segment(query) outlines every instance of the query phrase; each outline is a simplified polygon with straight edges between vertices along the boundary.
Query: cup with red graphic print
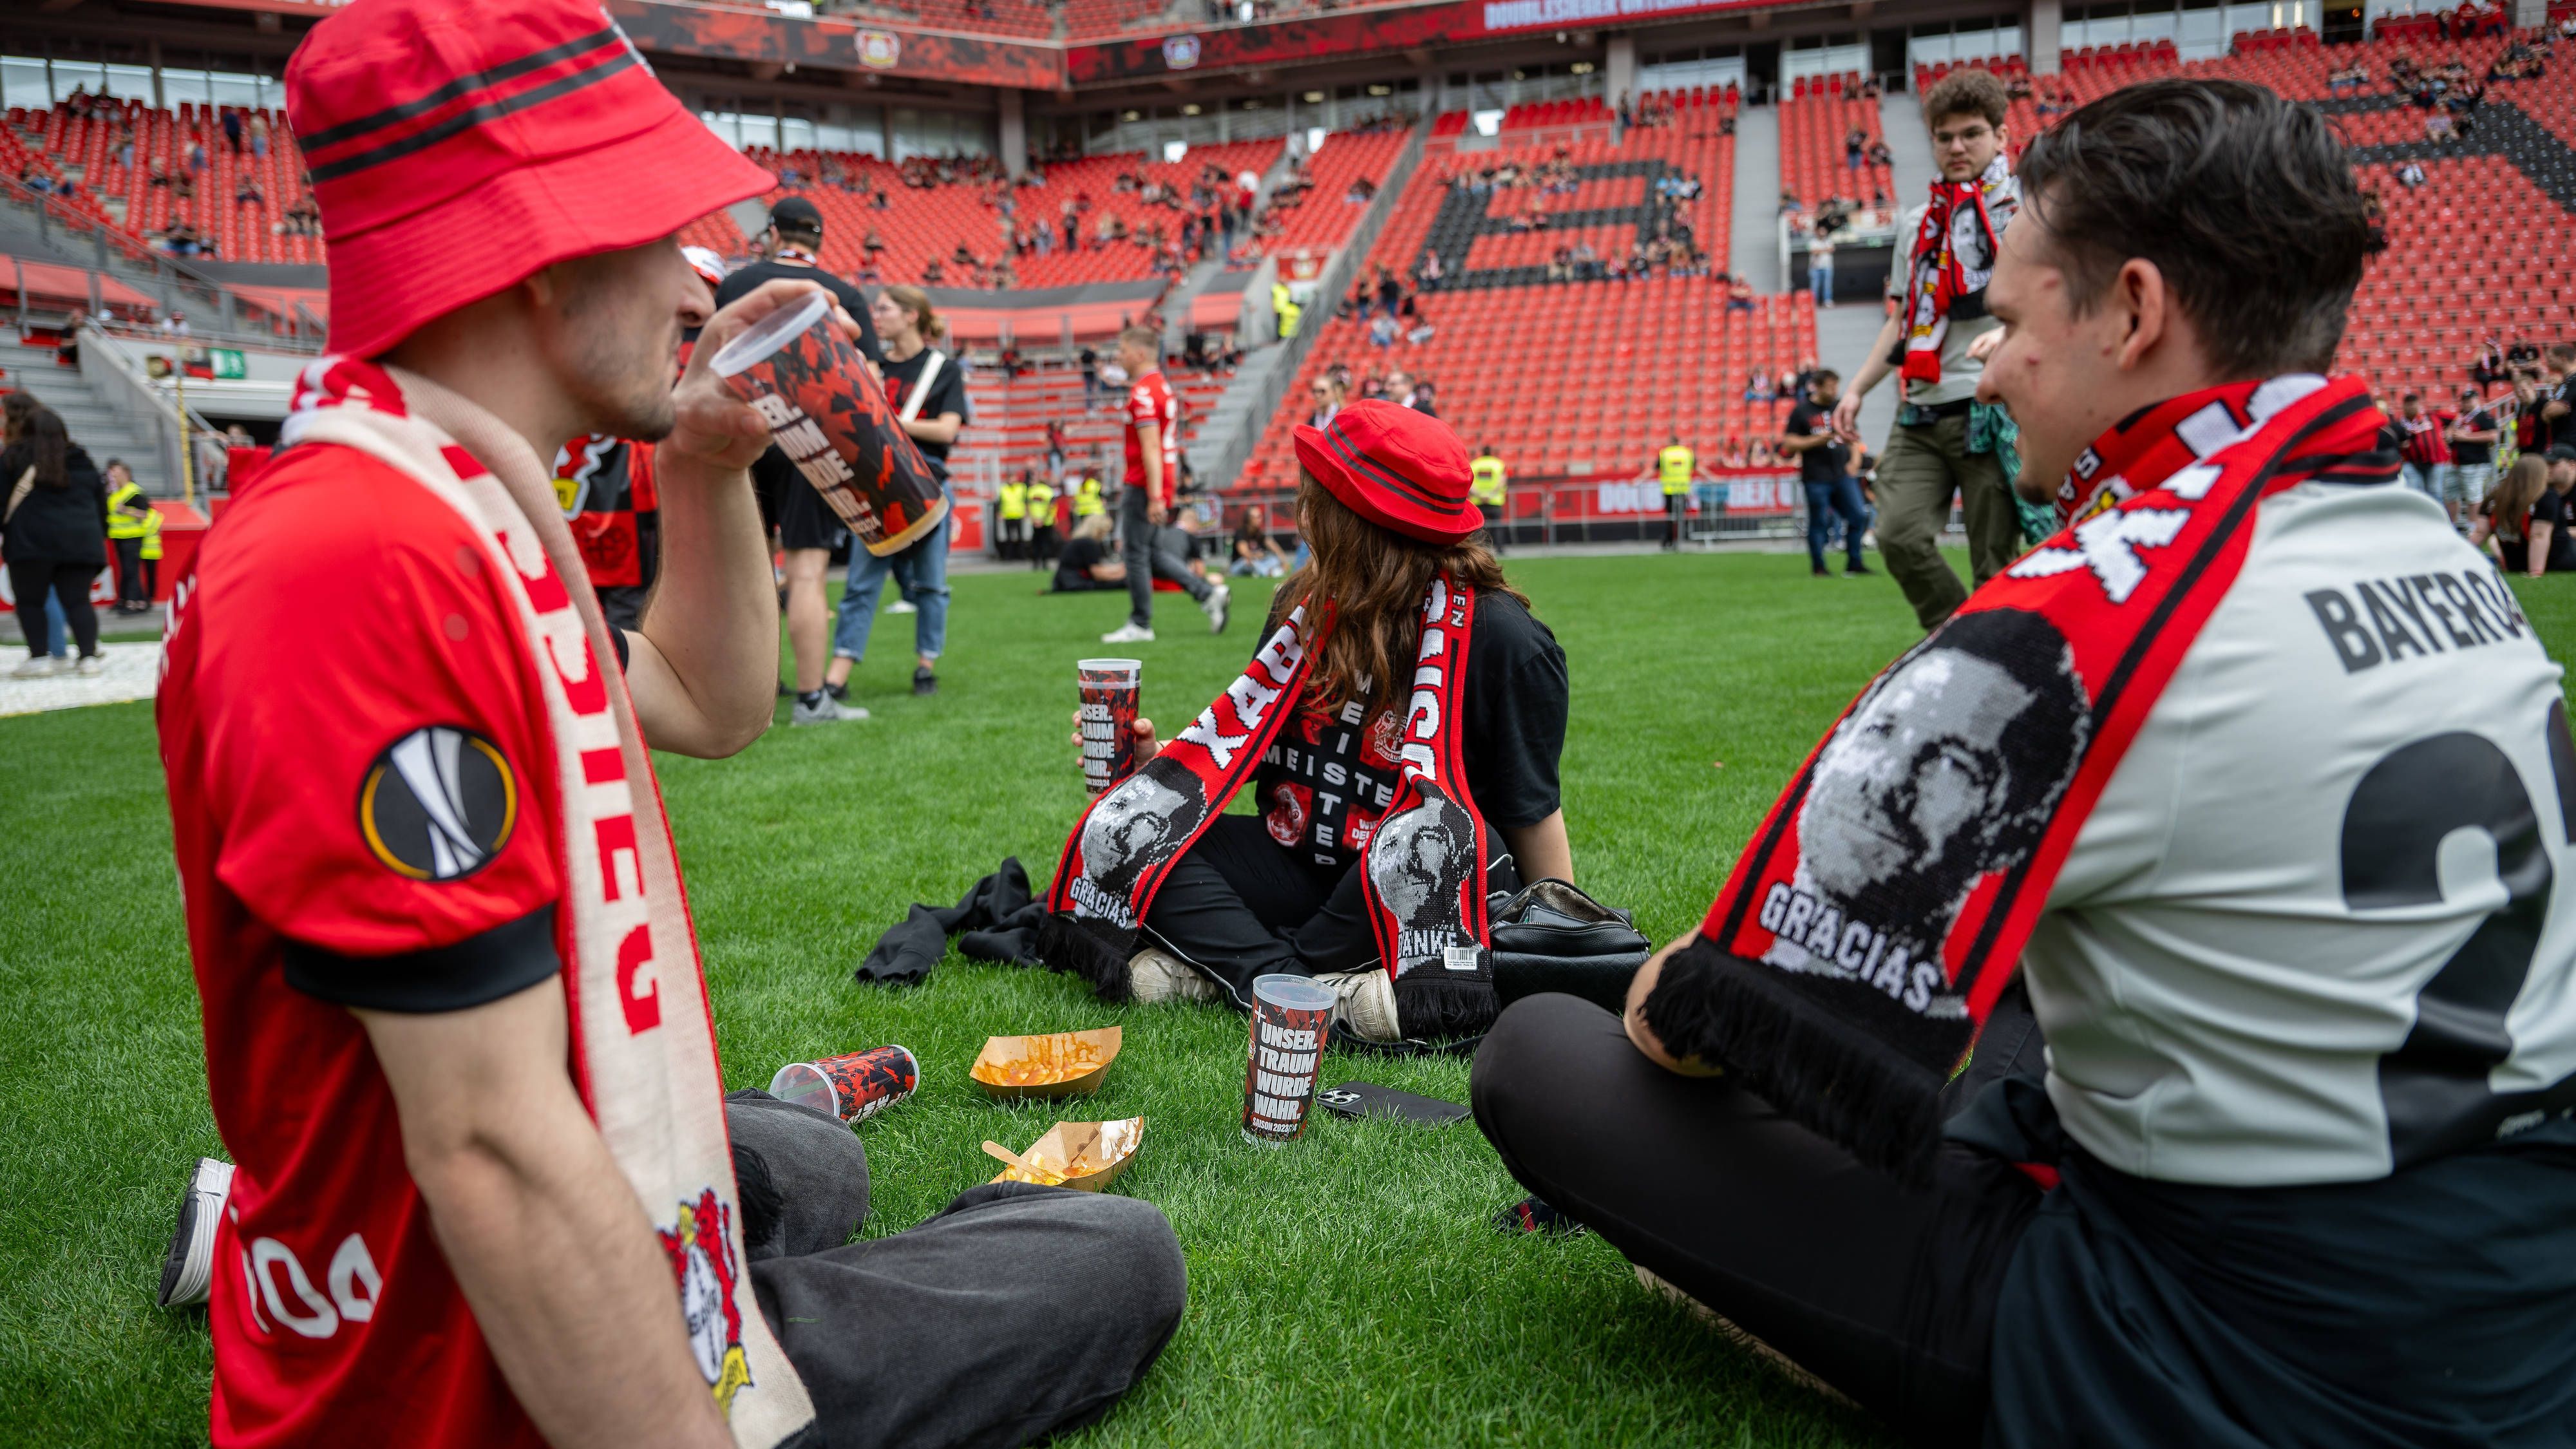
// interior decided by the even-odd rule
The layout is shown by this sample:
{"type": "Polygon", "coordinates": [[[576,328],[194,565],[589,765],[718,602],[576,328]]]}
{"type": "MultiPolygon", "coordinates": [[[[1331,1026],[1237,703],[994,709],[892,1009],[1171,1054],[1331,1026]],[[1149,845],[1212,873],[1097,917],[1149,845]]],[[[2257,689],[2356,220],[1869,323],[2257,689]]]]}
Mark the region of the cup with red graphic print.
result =
{"type": "Polygon", "coordinates": [[[1285,974],[1256,976],[1241,1130],[1246,1141],[1261,1145],[1280,1145],[1302,1137],[1312,1108],[1319,1062],[1338,999],[1332,990],[1308,978],[1285,974]]]}
{"type": "Polygon", "coordinates": [[[1134,725],[1139,713],[1141,666],[1140,660],[1096,658],[1077,661],[1078,721],[1084,776],[1089,793],[1098,795],[1131,775],[1137,765],[1134,725]]]}
{"type": "Polygon", "coordinates": [[[819,289],[802,302],[787,304],[751,326],[717,353],[709,365],[729,389],[760,412],[779,448],[872,555],[895,554],[938,525],[950,506],[944,488],[910,437],[859,349],[832,330],[832,295],[819,289]]]}
{"type": "Polygon", "coordinates": [[[907,1047],[899,1044],[781,1067],[768,1089],[773,1097],[832,1114],[849,1123],[863,1121],[915,1092],[920,1077],[917,1060],[907,1047]]]}

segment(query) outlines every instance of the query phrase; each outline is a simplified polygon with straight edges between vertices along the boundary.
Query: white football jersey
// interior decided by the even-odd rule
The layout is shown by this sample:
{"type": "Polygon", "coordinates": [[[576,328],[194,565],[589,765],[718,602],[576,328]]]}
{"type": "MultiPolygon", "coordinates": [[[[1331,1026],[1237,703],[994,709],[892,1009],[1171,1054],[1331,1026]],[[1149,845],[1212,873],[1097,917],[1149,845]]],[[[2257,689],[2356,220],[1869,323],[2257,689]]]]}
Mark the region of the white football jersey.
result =
{"type": "Polygon", "coordinates": [[[2158,1179],[2234,1186],[2355,1181],[2530,1125],[2567,1102],[2549,1093],[2576,1070],[2576,781],[2558,668],[2548,657],[2496,571],[2449,528],[2437,504],[2403,487],[2307,482],[2261,503],[2243,569],[2146,720],[2080,832],[2027,947],[2024,973],[2048,1043],[2051,1097],[2074,1139],[2114,1168],[2158,1179]]]}

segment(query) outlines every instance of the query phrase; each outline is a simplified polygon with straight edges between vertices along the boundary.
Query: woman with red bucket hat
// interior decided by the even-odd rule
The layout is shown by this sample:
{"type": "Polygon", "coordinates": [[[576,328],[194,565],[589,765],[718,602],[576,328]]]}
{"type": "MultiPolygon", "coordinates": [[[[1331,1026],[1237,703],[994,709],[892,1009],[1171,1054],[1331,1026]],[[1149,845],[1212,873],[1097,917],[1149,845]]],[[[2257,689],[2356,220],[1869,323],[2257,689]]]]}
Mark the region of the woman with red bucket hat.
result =
{"type": "Polygon", "coordinates": [[[1572,871],[1557,782],[1569,693],[1563,650],[1509,584],[1482,536],[1466,451],[1445,423],[1382,399],[1348,404],[1323,427],[1299,426],[1297,520],[1313,559],[1277,591],[1265,640],[1243,675],[1169,742],[1158,742],[1151,721],[1136,720],[1138,771],[1093,803],[1067,840],[1036,946],[1047,965],[1085,975],[1107,998],[1227,1000],[1248,1010],[1255,977],[1281,972],[1325,980],[1343,999],[1343,1019],[1358,1036],[1381,1041],[1454,1037],[1481,1030],[1495,1012],[1492,982],[1472,951],[1488,941],[1490,895],[1572,871]],[[1249,783],[1259,815],[1225,815],[1226,802],[1249,783]]]}
{"type": "Polygon", "coordinates": [[[1146,1369],[1180,1317],[1184,1270],[1168,1223],[1148,1204],[1017,1184],[975,1188],[916,1230],[845,1247],[867,1208],[865,1153],[838,1120],[747,1092],[724,1096],[697,950],[646,747],[727,756],[767,727],[778,642],[774,596],[747,467],[770,433],[706,368],[715,349],[813,284],[778,281],[717,312],[672,233],[772,183],[682,109],[598,7],[569,0],[365,0],[316,25],[288,67],[289,104],[332,246],[333,353],[304,370],[276,461],[208,537],[174,607],[158,713],[217,1123],[237,1166],[201,1161],[164,1271],[164,1302],[210,1298],[216,1445],[1018,1444],[1100,1415],[1146,1369]],[[542,462],[582,433],[659,442],[660,584],[635,631],[606,628],[542,462]],[[684,330],[704,327],[689,366],[671,383],[684,330]]]}

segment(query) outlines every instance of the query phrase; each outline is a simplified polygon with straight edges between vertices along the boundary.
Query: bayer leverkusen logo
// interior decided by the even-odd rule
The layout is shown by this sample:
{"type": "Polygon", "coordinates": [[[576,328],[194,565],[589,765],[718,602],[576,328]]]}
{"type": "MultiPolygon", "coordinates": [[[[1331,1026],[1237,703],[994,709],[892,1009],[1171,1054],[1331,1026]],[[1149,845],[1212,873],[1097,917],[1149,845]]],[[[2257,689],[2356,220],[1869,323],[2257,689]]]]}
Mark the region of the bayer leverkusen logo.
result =
{"type": "Polygon", "coordinates": [[[482,737],[457,727],[431,726],[413,730],[386,748],[367,769],[358,798],[358,822],[370,852],[385,866],[413,880],[445,882],[475,874],[504,848],[513,827],[517,804],[514,777],[498,747],[482,737]]]}
{"type": "Polygon", "coordinates": [[[1193,69],[1201,59],[1201,42],[1198,36],[1187,34],[1170,36],[1162,42],[1161,51],[1167,68],[1175,71],[1193,69]]]}
{"type": "Polygon", "coordinates": [[[860,63],[868,68],[881,70],[892,69],[899,63],[901,51],[900,38],[893,33],[879,30],[865,30],[858,33],[856,43],[860,63]]]}

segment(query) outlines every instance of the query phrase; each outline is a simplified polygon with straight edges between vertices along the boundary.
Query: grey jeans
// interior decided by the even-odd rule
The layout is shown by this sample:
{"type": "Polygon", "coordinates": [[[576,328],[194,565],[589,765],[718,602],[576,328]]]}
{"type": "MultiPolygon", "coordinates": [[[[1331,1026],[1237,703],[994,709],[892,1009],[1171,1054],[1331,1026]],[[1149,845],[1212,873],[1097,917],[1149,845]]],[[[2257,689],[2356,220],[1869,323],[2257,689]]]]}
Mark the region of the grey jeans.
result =
{"type": "Polygon", "coordinates": [[[970,1189],[925,1223],[893,1236],[850,1243],[868,1208],[865,1150],[850,1129],[829,1116],[749,1091],[728,1098],[727,1119],[743,1195],[747,1256],[760,1309],[815,1404],[818,1421],[799,1449],[1011,1449],[1096,1420],[1143,1377],[1178,1325],[1186,1297],[1186,1273],[1176,1237],[1160,1210],[1135,1199],[1024,1184],[988,1184],[970,1189]]]}
{"type": "Polygon", "coordinates": [[[1158,526],[1150,523],[1144,488],[1140,482],[1130,486],[1123,499],[1121,511],[1121,537],[1127,565],[1127,585],[1131,602],[1130,622],[1141,628],[1151,628],[1153,615],[1152,584],[1157,577],[1177,581],[1193,600],[1205,600],[1212,586],[1186,568],[1186,558],[1163,547],[1158,526]]]}

